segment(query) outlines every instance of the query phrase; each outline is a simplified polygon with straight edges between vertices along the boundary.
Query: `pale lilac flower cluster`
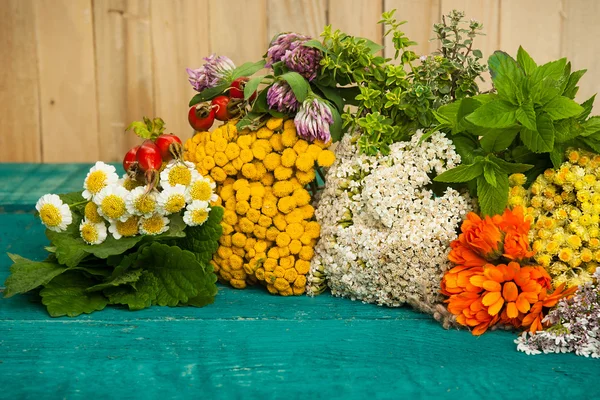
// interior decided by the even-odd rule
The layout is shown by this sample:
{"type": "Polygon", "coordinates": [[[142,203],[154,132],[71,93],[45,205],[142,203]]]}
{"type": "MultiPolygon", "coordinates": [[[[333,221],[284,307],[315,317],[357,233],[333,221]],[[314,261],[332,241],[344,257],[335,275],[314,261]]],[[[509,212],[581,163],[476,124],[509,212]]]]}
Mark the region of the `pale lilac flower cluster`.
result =
{"type": "Polygon", "coordinates": [[[207,62],[203,66],[197,69],[193,69],[187,68],[186,70],[189,76],[189,81],[193,88],[198,92],[218,86],[225,79],[229,76],[230,72],[236,68],[232,60],[225,56],[218,56],[212,55],[203,59],[207,62]]]}
{"type": "Polygon", "coordinates": [[[330,130],[330,125],[334,122],[331,110],[327,105],[315,98],[312,99],[308,99],[303,102],[295,117],[294,121],[297,131],[297,135],[310,142],[311,142],[317,139],[327,143],[331,139],[330,130]]]}
{"type": "Polygon", "coordinates": [[[266,63],[265,67],[269,68],[275,63],[281,61],[283,57],[288,50],[293,50],[297,47],[302,43],[310,39],[310,37],[291,32],[289,33],[282,33],[271,43],[267,52],[266,63]]]}
{"type": "Polygon", "coordinates": [[[299,104],[289,84],[284,81],[278,81],[269,87],[267,94],[267,103],[269,107],[283,113],[291,114],[297,111],[299,104]]]}
{"type": "Polygon", "coordinates": [[[600,268],[598,268],[593,276],[595,281],[583,284],[571,299],[561,299],[557,306],[545,317],[544,322],[549,322],[553,324],[549,329],[531,334],[525,333],[515,341],[518,350],[529,354],[574,352],[578,355],[595,358],[600,358],[600,268]]]}

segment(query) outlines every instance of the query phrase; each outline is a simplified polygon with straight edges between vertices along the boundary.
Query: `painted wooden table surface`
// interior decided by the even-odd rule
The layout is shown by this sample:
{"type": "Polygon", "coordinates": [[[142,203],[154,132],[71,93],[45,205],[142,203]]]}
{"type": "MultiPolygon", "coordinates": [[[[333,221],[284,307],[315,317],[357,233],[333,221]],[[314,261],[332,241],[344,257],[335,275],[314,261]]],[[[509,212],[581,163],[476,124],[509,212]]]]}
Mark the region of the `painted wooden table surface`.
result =
{"type": "MultiPolygon", "coordinates": [[[[289,398],[382,398],[600,398],[600,361],[578,357],[572,354],[528,356],[515,350],[515,333],[495,331],[476,338],[466,331],[445,330],[427,316],[407,309],[389,309],[324,295],[317,297],[274,297],[259,288],[239,291],[221,285],[215,304],[202,308],[177,308],[157,307],[135,312],[114,308],[75,318],[51,318],[33,296],[18,296],[0,300],[0,398],[96,398],[100,399],[121,398],[164,399],[171,398],[289,398]]],[[[47,244],[43,228],[31,213],[36,200],[43,194],[78,190],[90,165],[48,165],[0,164],[0,282],[6,278],[10,262],[5,253],[10,252],[38,260],[45,257],[43,246],[47,244]]]]}

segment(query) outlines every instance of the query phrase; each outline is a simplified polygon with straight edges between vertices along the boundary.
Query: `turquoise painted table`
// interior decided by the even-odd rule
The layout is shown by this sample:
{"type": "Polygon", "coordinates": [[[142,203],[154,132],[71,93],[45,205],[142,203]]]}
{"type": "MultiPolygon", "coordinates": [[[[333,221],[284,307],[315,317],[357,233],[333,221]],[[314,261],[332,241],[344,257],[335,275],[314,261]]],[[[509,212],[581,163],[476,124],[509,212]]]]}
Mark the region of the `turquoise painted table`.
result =
{"type": "MultiPolygon", "coordinates": [[[[214,399],[227,398],[288,399],[337,398],[355,399],[430,398],[600,398],[600,360],[587,359],[570,354],[530,356],[517,352],[514,343],[515,333],[492,331],[478,338],[466,331],[444,330],[427,316],[405,309],[389,309],[324,295],[317,297],[274,297],[257,288],[241,291],[221,286],[215,304],[202,308],[153,308],[136,312],[113,308],[76,318],[50,318],[43,307],[29,295],[0,300],[0,398],[99,398],[140,398],[145,399],[192,398],[214,399]]],[[[35,259],[43,259],[46,242],[42,227],[31,213],[37,198],[43,194],[78,190],[90,165],[50,165],[0,164],[0,283],[7,277],[10,262],[5,253],[11,252],[35,259]]]]}

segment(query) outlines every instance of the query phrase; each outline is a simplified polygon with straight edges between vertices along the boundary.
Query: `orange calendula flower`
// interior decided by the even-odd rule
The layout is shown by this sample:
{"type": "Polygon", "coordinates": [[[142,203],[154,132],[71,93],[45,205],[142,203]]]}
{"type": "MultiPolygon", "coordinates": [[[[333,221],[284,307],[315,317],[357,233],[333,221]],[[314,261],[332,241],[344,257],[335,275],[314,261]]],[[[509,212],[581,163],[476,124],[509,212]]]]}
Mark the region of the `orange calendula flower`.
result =
{"type": "Polygon", "coordinates": [[[448,259],[455,264],[464,266],[469,267],[481,267],[487,263],[487,260],[486,260],[478,254],[474,252],[471,248],[459,240],[454,240],[451,244],[451,250],[448,256],[448,259]]]}
{"type": "Polygon", "coordinates": [[[504,234],[488,215],[483,219],[476,214],[471,212],[467,215],[467,219],[463,223],[461,227],[462,234],[459,237],[459,241],[487,260],[497,259],[502,252],[500,248],[503,240],[504,234]]]}

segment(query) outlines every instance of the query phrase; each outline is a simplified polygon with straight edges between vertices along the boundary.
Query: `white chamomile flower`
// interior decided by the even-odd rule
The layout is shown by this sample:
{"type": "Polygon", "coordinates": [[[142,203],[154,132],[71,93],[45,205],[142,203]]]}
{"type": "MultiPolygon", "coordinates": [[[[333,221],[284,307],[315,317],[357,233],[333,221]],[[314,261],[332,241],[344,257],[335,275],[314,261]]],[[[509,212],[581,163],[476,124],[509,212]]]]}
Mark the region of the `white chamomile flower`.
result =
{"type": "Polygon", "coordinates": [[[102,216],[110,221],[115,220],[126,221],[130,215],[127,209],[127,198],[129,193],[124,187],[114,185],[103,188],[94,198],[94,203],[96,203],[98,207],[97,212],[102,216]]]}
{"type": "Polygon", "coordinates": [[[103,188],[116,184],[119,179],[114,166],[109,165],[99,161],[89,170],[84,182],[82,195],[85,199],[90,200],[97,196],[103,188]]]}
{"type": "Polygon", "coordinates": [[[218,198],[217,194],[214,191],[216,184],[207,178],[201,177],[190,184],[186,190],[186,200],[189,204],[196,200],[208,202],[215,202],[218,198]]]}
{"type": "Polygon", "coordinates": [[[123,237],[131,237],[137,235],[139,232],[139,223],[140,217],[136,216],[131,216],[124,222],[117,220],[110,222],[109,231],[113,236],[117,240],[123,237]]]}
{"type": "Polygon", "coordinates": [[[80,234],[83,240],[88,244],[92,245],[96,245],[104,242],[107,237],[107,230],[104,222],[96,223],[83,219],[79,227],[80,234]]]}
{"type": "Polygon", "coordinates": [[[146,218],[141,218],[139,222],[139,229],[140,233],[148,235],[157,235],[166,232],[169,228],[169,219],[159,214],[155,214],[150,217],[146,218]]]}
{"type": "Polygon", "coordinates": [[[200,174],[195,168],[194,164],[188,161],[172,160],[167,164],[165,168],[160,174],[160,184],[162,188],[172,187],[179,184],[187,187],[194,181],[200,178],[200,174]]]}
{"type": "Polygon", "coordinates": [[[127,199],[127,210],[129,214],[148,217],[156,213],[158,205],[157,200],[157,196],[155,192],[146,193],[146,189],[143,187],[138,187],[129,192],[127,199]]]}
{"type": "Polygon", "coordinates": [[[39,213],[42,223],[49,229],[56,232],[60,232],[66,230],[67,226],[72,223],[72,214],[68,205],[63,203],[59,196],[54,194],[46,194],[39,199],[36,204],[36,209],[39,213]]]}
{"type": "Polygon", "coordinates": [[[183,219],[187,226],[197,226],[201,225],[208,219],[210,208],[208,202],[205,201],[195,200],[188,206],[184,214],[183,219]]]}
{"type": "Polygon", "coordinates": [[[163,191],[159,194],[157,199],[159,207],[160,213],[164,215],[167,215],[179,212],[186,206],[186,187],[182,185],[177,184],[175,186],[163,189],[163,191]]]}
{"type": "Polygon", "coordinates": [[[138,187],[143,186],[143,183],[140,182],[135,179],[134,179],[126,173],[118,180],[117,185],[121,186],[130,191],[138,187]]]}

